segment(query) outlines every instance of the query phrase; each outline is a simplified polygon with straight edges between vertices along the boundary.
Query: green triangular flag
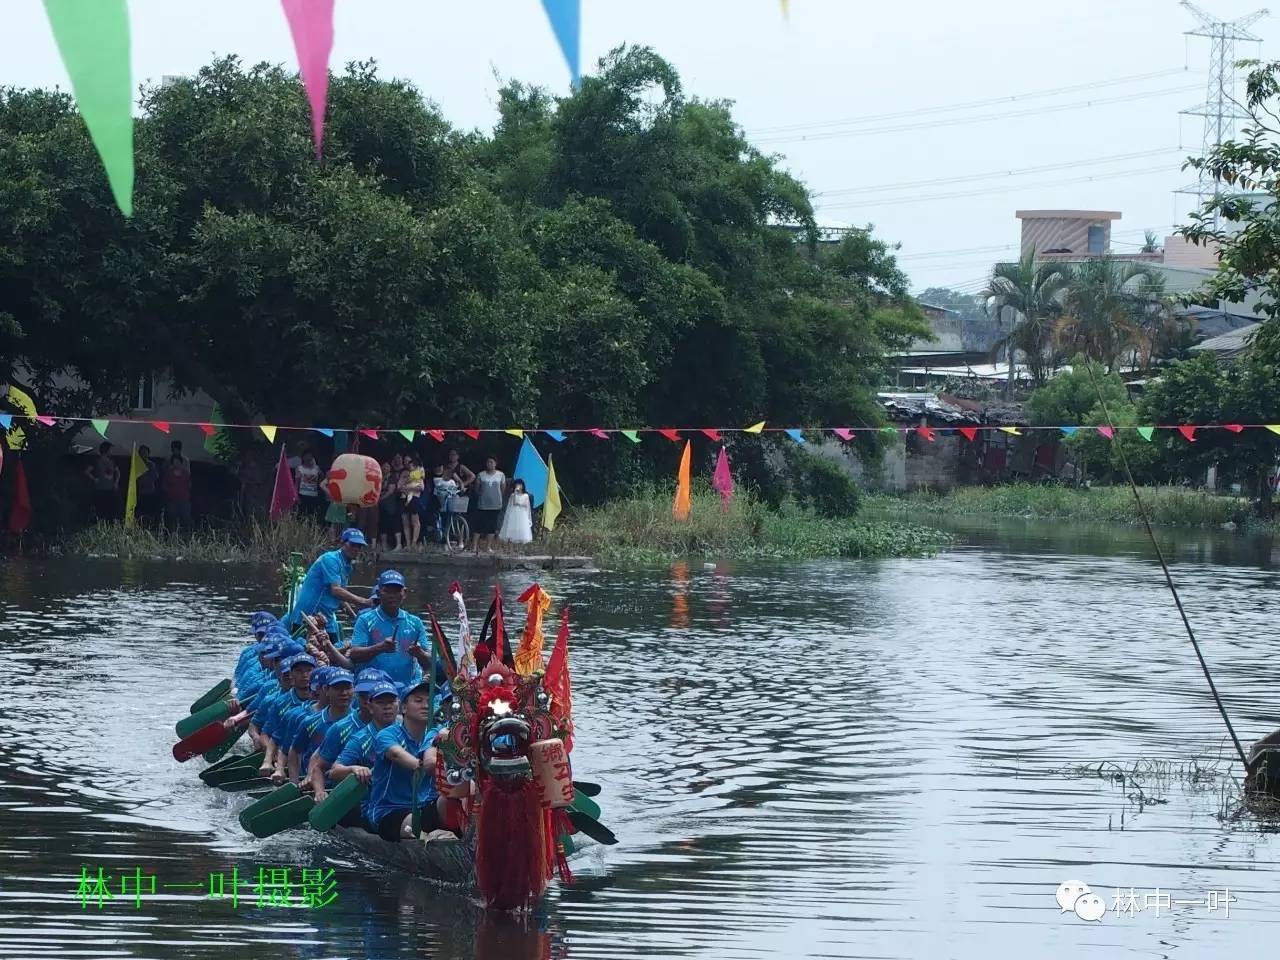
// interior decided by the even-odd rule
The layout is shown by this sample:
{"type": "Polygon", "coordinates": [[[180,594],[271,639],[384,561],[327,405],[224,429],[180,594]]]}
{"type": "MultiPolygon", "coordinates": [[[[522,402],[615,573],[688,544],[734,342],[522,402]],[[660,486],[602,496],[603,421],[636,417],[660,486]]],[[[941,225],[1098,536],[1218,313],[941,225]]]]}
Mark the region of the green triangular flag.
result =
{"type": "Polygon", "coordinates": [[[415,431],[411,429],[401,429],[397,431],[407,442],[413,443],[415,431]]]}
{"type": "Polygon", "coordinates": [[[1145,427],[1138,427],[1137,431],[1143,439],[1149,442],[1152,441],[1154,433],[1154,427],[1147,426],[1145,427]]]}
{"type": "Polygon", "coordinates": [[[889,426],[884,427],[880,428],[880,432],[888,434],[898,434],[898,428],[889,426]]]}
{"type": "Polygon", "coordinates": [[[641,443],[640,438],[637,431],[633,430],[620,430],[620,433],[633,443],[641,443]]]}
{"type": "Polygon", "coordinates": [[[102,161],[117,205],[126,217],[132,216],[134,172],[130,27],[127,0],[95,0],[91,4],[79,0],[44,0],[44,5],[60,54],[69,76],[79,111],[102,161]]]}
{"type": "Polygon", "coordinates": [[[107,438],[107,430],[109,425],[109,421],[105,419],[92,419],[91,422],[95,430],[105,439],[107,438]]]}

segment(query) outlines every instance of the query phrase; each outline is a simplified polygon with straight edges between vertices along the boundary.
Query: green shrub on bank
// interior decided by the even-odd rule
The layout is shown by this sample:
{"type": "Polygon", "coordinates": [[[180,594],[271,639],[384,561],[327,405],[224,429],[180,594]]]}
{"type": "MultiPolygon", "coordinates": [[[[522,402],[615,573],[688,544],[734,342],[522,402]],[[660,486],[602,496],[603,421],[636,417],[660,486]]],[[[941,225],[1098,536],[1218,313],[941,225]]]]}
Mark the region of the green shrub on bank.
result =
{"type": "MultiPolygon", "coordinates": [[[[1097,522],[1141,523],[1141,518],[1131,490],[1128,486],[1097,487],[1086,489],[1028,484],[1012,484],[1002,486],[957,488],[945,494],[918,492],[903,497],[877,496],[868,500],[869,509],[879,512],[927,512],[939,514],[980,515],[1040,519],[1066,519],[1097,522]]],[[[1215,526],[1230,522],[1241,524],[1249,522],[1249,504],[1238,498],[1214,495],[1179,487],[1140,487],[1141,499],[1153,524],[1178,526],[1215,526]]]]}
{"type": "Polygon", "coordinates": [[[74,555],[146,559],[158,558],[168,560],[180,558],[200,562],[246,561],[251,562],[281,562],[292,552],[300,552],[309,559],[328,547],[328,531],[294,513],[273,524],[252,519],[247,526],[237,530],[204,528],[188,533],[175,534],[139,525],[127,529],[121,522],[99,523],[71,534],[63,546],[64,552],[74,555]]]}
{"type": "Polygon", "coordinates": [[[855,516],[858,512],[861,500],[860,490],[854,478],[831,459],[804,451],[800,451],[789,457],[791,488],[796,499],[801,506],[808,508],[820,516],[831,518],[847,518],[855,516]]]}

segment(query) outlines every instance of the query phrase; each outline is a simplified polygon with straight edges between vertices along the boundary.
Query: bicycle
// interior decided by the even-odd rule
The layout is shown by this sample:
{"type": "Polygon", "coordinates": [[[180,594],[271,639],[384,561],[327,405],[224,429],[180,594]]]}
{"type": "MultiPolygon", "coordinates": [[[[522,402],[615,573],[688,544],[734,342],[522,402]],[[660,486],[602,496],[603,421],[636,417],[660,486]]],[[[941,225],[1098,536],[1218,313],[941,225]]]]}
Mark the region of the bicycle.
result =
{"type": "Polygon", "coordinates": [[[446,501],[445,510],[444,535],[446,553],[454,549],[465,550],[470,538],[470,528],[465,516],[469,506],[469,498],[463,497],[451,497],[446,501]]]}

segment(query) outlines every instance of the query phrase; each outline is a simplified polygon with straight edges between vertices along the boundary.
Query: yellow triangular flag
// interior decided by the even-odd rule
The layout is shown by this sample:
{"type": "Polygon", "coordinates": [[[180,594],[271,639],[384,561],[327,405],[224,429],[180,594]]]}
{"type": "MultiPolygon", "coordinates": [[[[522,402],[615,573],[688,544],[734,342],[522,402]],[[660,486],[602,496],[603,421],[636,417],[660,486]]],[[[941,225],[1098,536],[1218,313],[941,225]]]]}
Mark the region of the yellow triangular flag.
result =
{"type": "Polygon", "coordinates": [[[763,430],[765,426],[765,421],[761,421],[743,429],[743,433],[754,434],[760,434],[763,430]]]}
{"type": "Polygon", "coordinates": [[[127,491],[124,518],[124,527],[129,528],[135,525],[135,514],[137,502],[137,483],[149,467],[137,453],[137,447],[136,442],[132,448],[130,462],[130,472],[127,491]]]}
{"type": "Polygon", "coordinates": [[[524,435],[524,431],[519,428],[511,428],[504,431],[506,434],[514,436],[521,439],[524,435]]]}
{"type": "Polygon", "coordinates": [[[557,519],[561,512],[561,501],[554,468],[553,457],[548,454],[547,484],[543,509],[542,522],[543,527],[548,530],[553,530],[557,519]]]}
{"type": "Polygon", "coordinates": [[[1021,434],[1016,427],[1008,426],[998,428],[1003,432],[1016,436],[1021,436],[1021,434]]]}
{"type": "Polygon", "coordinates": [[[265,425],[265,424],[258,427],[268,440],[269,442],[273,443],[277,432],[277,427],[273,425],[265,425]]]}
{"type": "Polygon", "coordinates": [[[691,508],[691,442],[687,440],[679,466],[677,480],[677,487],[673,507],[673,516],[676,521],[684,522],[689,519],[691,508]]]}
{"type": "Polygon", "coordinates": [[[1273,433],[1280,434],[1280,424],[1269,424],[1265,427],[1273,433]]]}

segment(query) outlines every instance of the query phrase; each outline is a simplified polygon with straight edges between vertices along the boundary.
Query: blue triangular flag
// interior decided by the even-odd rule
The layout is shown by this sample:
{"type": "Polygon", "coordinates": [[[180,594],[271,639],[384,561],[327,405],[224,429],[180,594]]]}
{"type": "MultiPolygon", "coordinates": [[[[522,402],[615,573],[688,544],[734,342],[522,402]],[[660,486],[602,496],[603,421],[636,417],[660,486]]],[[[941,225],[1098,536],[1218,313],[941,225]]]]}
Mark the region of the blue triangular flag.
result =
{"type": "Polygon", "coordinates": [[[785,433],[798,443],[803,444],[807,442],[799,429],[786,429],[785,433]]]}
{"type": "Polygon", "coordinates": [[[568,66],[575,86],[580,82],[580,11],[581,0],[542,0],[543,5],[568,66]]]}
{"type": "Polygon", "coordinates": [[[7,430],[11,428],[13,417],[9,414],[0,414],[0,428],[7,430]]]}
{"type": "Polygon", "coordinates": [[[1059,429],[1061,432],[1067,436],[1071,436],[1077,431],[1077,427],[1071,426],[1060,426],[1059,429]]]}
{"type": "Polygon", "coordinates": [[[334,437],[334,430],[330,428],[311,428],[316,432],[330,438],[334,437]]]}
{"type": "Polygon", "coordinates": [[[559,430],[543,430],[547,435],[557,442],[562,442],[565,440],[566,436],[564,432],[559,430]]]}
{"type": "Polygon", "coordinates": [[[540,507],[545,499],[548,475],[548,467],[526,434],[523,441],[511,479],[522,479],[534,508],[540,507]]]}

